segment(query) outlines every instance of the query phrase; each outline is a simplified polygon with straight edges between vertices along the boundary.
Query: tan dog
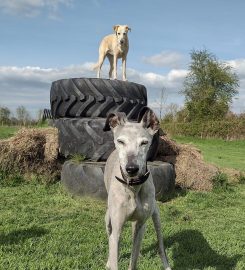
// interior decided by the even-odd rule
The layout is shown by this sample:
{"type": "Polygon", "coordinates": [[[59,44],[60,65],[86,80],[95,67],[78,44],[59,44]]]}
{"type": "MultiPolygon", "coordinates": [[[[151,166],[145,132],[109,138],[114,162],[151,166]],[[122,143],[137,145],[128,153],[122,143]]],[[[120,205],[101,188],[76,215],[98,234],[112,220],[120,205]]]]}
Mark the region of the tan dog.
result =
{"type": "Polygon", "coordinates": [[[130,29],[127,25],[114,25],[113,29],[115,33],[110,35],[105,36],[102,41],[99,48],[99,58],[98,62],[93,69],[97,69],[97,78],[100,78],[101,67],[102,67],[106,55],[109,60],[110,64],[109,78],[112,79],[112,75],[113,75],[113,79],[117,79],[117,62],[118,58],[122,58],[122,77],[125,82],[126,80],[126,61],[128,50],[129,50],[128,31],[131,31],[131,27],[130,29]]]}

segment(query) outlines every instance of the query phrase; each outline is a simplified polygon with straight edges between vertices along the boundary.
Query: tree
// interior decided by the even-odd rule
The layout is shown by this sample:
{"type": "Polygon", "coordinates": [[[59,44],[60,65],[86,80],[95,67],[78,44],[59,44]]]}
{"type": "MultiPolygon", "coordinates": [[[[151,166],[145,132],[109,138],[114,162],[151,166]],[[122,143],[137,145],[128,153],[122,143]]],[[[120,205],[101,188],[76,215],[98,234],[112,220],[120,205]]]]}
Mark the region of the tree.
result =
{"type": "Polygon", "coordinates": [[[198,120],[203,120],[220,119],[225,116],[229,109],[229,105],[232,101],[232,98],[238,93],[237,89],[239,85],[239,81],[237,75],[232,70],[231,66],[228,65],[217,60],[215,56],[206,50],[202,50],[198,51],[194,50],[191,53],[191,61],[189,69],[190,70],[184,82],[184,87],[181,92],[185,95],[185,105],[188,112],[189,121],[198,120]]]}
{"type": "Polygon", "coordinates": [[[24,106],[21,106],[17,107],[16,111],[16,115],[18,120],[20,124],[25,125],[31,120],[30,114],[29,113],[25,107],[24,106]]]}
{"type": "Polygon", "coordinates": [[[10,114],[11,114],[10,110],[6,107],[0,107],[0,122],[3,124],[8,124],[10,120],[10,114]]]}
{"type": "Polygon", "coordinates": [[[42,121],[43,117],[43,112],[44,110],[43,109],[39,109],[37,112],[37,121],[40,122],[42,121]]]}
{"type": "Polygon", "coordinates": [[[169,103],[171,104],[166,105],[165,114],[163,120],[165,122],[173,122],[177,120],[177,115],[180,109],[178,104],[173,103],[169,103]]]}

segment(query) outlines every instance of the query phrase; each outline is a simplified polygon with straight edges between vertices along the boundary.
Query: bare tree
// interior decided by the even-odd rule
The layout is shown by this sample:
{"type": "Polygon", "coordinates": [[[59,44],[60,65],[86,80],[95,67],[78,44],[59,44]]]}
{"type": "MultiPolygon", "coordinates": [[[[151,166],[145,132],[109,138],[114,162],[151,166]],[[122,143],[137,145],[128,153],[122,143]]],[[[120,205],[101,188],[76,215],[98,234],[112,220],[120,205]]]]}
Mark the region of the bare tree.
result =
{"type": "Polygon", "coordinates": [[[176,121],[178,112],[180,111],[180,109],[179,105],[174,103],[171,103],[166,106],[166,108],[164,118],[165,121],[176,121]]]}
{"type": "Polygon", "coordinates": [[[159,118],[162,119],[163,115],[163,111],[165,106],[166,106],[167,97],[166,88],[164,87],[162,87],[160,91],[160,99],[158,100],[156,100],[156,102],[159,108],[159,118]]]}
{"type": "Polygon", "coordinates": [[[16,115],[18,120],[21,125],[25,125],[29,122],[31,121],[31,117],[30,114],[24,106],[21,106],[17,107],[16,111],[16,115]]]}

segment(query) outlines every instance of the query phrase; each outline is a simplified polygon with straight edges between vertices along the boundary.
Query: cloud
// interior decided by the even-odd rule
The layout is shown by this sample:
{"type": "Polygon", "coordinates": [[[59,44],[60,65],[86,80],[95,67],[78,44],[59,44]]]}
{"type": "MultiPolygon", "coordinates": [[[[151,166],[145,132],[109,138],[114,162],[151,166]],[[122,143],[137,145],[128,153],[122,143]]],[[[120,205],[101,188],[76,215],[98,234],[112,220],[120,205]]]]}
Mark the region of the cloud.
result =
{"type": "Polygon", "coordinates": [[[182,83],[187,73],[187,70],[176,70],[174,69],[169,72],[165,75],[163,75],[151,72],[145,73],[132,69],[128,69],[127,72],[129,80],[132,81],[138,82],[143,84],[150,88],[158,88],[160,89],[164,87],[172,90],[176,93],[179,91],[182,86],[182,83]]]}
{"type": "MultiPolygon", "coordinates": [[[[31,113],[34,117],[39,108],[50,108],[49,99],[51,82],[59,79],[86,77],[95,78],[96,72],[92,70],[93,63],[85,63],[80,65],[73,65],[62,68],[21,67],[9,66],[11,67],[0,66],[0,106],[8,106],[13,112],[20,105],[24,105],[31,113]]],[[[183,81],[188,71],[183,69],[173,69],[165,74],[159,74],[150,72],[146,73],[130,68],[127,71],[129,81],[140,83],[145,85],[148,91],[148,104],[157,111],[159,107],[162,88],[164,92],[164,105],[175,103],[183,107],[184,97],[178,93],[181,90],[183,81]]],[[[238,74],[240,78],[240,86],[238,99],[234,99],[234,102],[232,106],[233,111],[240,113],[244,111],[245,97],[245,70],[244,72],[245,59],[240,61],[236,60],[233,64],[236,68],[238,74]]],[[[102,77],[107,78],[108,76],[108,66],[104,66],[102,70],[102,77]]],[[[117,74],[121,75],[121,69],[117,74]]]]}
{"type": "Polygon", "coordinates": [[[231,65],[233,68],[234,72],[238,75],[239,79],[239,83],[240,85],[239,90],[239,94],[233,99],[232,110],[235,111],[239,113],[245,112],[245,59],[237,59],[233,60],[227,61],[227,64],[231,65]]]}
{"type": "MultiPolygon", "coordinates": [[[[59,69],[55,68],[25,67],[6,67],[4,66],[0,67],[0,95],[1,97],[0,106],[8,106],[13,111],[20,105],[25,105],[30,112],[34,115],[37,110],[41,108],[49,108],[49,94],[51,83],[56,80],[61,79],[75,77],[95,77],[96,72],[92,70],[93,63],[85,63],[81,65],[73,65],[59,69]]],[[[154,73],[146,73],[140,72],[134,69],[128,69],[128,80],[143,84],[148,88],[148,96],[149,102],[154,102],[154,100],[159,99],[160,90],[165,87],[169,98],[174,99],[181,87],[182,81],[185,77],[186,71],[180,70],[173,70],[166,75],[162,75],[154,73]]],[[[108,78],[107,77],[109,66],[104,66],[102,70],[102,77],[108,78]]],[[[118,74],[121,74],[121,70],[119,70],[118,74]]]]}
{"type": "Polygon", "coordinates": [[[143,57],[143,61],[148,64],[150,64],[159,67],[160,67],[179,68],[182,64],[184,60],[184,56],[181,54],[177,52],[169,51],[162,51],[161,53],[148,57],[143,57]]]}
{"type": "Polygon", "coordinates": [[[237,59],[233,60],[226,61],[227,65],[228,63],[232,67],[239,77],[245,79],[245,59],[237,59]]]}
{"type": "Polygon", "coordinates": [[[49,101],[50,89],[52,81],[65,78],[76,77],[93,77],[92,67],[90,63],[86,63],[79,66],[69,66],[61,69],[51,68],[46,69],[38,67],[3,67],[5,66],[0,67],[0,106],[8,106],[13,112],[20,105],[24,105],[30,112],[34,117],[39,108],[50,108],[49,101]]]}
{"type": "Polygon", "coordinates": [[[15,15],[19,15],[27,17],[35,17],[39,15],[47,10],[48,17],[52,19],[58,19],[58,15],[57,14],[58,10],[61,5],[70,6],[71,6],[73,0],[14,0],[8,1],[4,0],[0,0],[0,7],[5,13],[15,15]]]}

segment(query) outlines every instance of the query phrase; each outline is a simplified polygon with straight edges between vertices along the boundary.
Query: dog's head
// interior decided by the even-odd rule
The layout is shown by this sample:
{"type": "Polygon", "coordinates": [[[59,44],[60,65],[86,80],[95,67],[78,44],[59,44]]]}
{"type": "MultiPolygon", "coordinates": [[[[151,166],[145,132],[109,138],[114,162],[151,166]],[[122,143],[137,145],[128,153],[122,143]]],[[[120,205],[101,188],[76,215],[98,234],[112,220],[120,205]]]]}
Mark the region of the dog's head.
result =
{"type": "Polygon", "coordinates": [[[127,25],[116,25],[112,27],[114,28],[113,29],[116,35],[118,44],[120,45],[124,45],[127,41],[127,37],[128,31],[131,31],[131,28],[127,25]]]}
{"type": "Polygon", "coordinates": [[[119,159],[122,171],[126,177],[130,178],[134,178],[140,176],[144,174],[146,169],[147,154],[151,144],[154,134],[158,131],[159,127],[159,122],[155,114],[151,109],[147,108],[144,112],[144,114],[139,117],[138,122],[129,122],[126,117],[125,113],[112,113],[108,115],[104,129],[105,131],[112,130],[114,135],[114,143],[119,155],[119,159]]]}

